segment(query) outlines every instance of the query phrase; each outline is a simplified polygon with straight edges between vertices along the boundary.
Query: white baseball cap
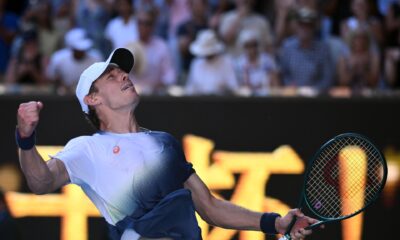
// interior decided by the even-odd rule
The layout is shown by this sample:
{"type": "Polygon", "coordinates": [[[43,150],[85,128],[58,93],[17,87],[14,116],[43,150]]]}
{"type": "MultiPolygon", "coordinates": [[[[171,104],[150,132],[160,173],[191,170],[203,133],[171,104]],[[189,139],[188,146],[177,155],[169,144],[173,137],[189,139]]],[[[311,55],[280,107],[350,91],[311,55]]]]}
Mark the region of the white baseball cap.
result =
{"type": "Polygon", "coordinates": [[[225,48],[223,43],[219,40],[216,34],[213,30],[207,29],[199,32],[197,36],[195,41],[190,45],[189,49],[192,54],[199,57],[204,57],[216,54],[223,52],[224,48],[225,48]]]}
{"type": "Polygon", "coordinates": [[[81,28],[75,28],[68,31],[65,35],[65,42],[66,46],[72,49],[81,51],[85,51],[91,48],[93,44],[92,40],[89,39],[85,30],[81,28]]]}
{"type": "Polygon", "coordinates": [[[79,101],[83,111],[88,115],[89,109],[88,105],[84,101],[84,97],[88,94],[93,82],[97,80],[101,76],[108,66],[110,64],[116,64],[120,68],[127,73],[131,72],[134,62],[134,57],[132,53],[128,49],[122,48],[118,48],[113,51],[108,58],[106,62],[97,62],[88,67],[80,76],[80,78],[76,88],[76,95],[79,101]]]}

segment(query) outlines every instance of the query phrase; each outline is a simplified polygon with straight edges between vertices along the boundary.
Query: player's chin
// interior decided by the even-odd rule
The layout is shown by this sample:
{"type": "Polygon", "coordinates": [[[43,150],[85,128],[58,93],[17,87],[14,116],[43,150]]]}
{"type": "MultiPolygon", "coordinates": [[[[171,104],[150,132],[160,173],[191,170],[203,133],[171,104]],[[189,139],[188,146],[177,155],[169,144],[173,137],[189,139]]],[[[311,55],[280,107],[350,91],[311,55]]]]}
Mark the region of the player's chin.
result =
{"type": "Polygon", "coordinates": [[[139,95],[135,88],[133,87],[130,88],[126,90],[128,94],[129,95],[133,97],[134,99],[138,99],[139,101],[139,95]]]}

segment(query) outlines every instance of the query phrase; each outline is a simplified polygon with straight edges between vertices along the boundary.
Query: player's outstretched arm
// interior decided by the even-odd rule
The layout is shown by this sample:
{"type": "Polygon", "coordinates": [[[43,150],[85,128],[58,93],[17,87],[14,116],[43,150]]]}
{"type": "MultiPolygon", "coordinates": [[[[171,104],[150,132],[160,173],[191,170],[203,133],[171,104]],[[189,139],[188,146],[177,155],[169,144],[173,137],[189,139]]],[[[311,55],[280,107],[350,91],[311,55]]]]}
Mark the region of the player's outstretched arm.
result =
{"type": "Polygon", "coordinates": [[[194,173],[188,179],[183,186],[191,191],[193,200],[196,210],[202,218],[203,220],[212,225],[230,229],[251,230],[260,230],[260,221],[262,214],[237,206],[227,201],[215,198],[210,192],[208,188],[199,177],[198,175],[194,173]]]}
{"type": "Polygon", "coordinates": [[[28,185],[32,192],[39,194],[43,194],[54,191],[56,189],[69,182],[69,177],[64,165],[59,159],[52,159],[46,163],[39,154],[35,146],[35,130],[38,123],[40,110],[43,108],[43,103],[32,101],[30,102],[20,104],[17,114],[17,122],[16,137],[19,150],[19,159],[21,168],[27,180],[28,185]]]}
{"type": "Polygon", "coordinates": [[[293,240],[300,239],[304,239],[307,235],[311,234],[311,230],[304,230],[303,228],[316,221],[316,220],[306,217],[298,209],[291,210],[286,216],[282,217],[272,214],[263,215],[264,213],[251,211],[224,200],[218,199],[213,196],[208,188],[198,176],[197,174],[192,174],[185,183],[185,188],[191,190],[194,203],[196,210],[202,218],[209,224],[229,229],[246,230],[252,230],[261,231],[269,233],[284,233],[289,225],[294,215],[300,218],[303,224],[300,225],[296,224],[291,233],[293,240]]]}

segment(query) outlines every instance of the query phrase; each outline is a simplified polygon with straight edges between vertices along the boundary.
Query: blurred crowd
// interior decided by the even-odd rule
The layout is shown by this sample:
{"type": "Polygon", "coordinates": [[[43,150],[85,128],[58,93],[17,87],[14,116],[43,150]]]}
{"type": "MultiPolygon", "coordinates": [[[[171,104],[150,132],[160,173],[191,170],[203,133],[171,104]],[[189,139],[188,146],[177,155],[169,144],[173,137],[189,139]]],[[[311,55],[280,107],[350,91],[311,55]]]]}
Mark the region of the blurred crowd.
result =
{"type": "Polygon", "coordinates": [[[135,57],[135,65],[130,75],[140,93],[146,95],[221,95],[264,96],[278,93],[283,94],[300,93],[307,95],[328,94],[338,96],[343,96],[371,91],[391,91],[400,88],[400,0],[258,0],[33,0],[13,1],[0,0],[0,84],[10,91],[17,91],[21,86],[42,87],[58,94],[72,94],[82,71],[93,63],[104,60],[114,48],[124,47],[130,49],[135,57]]]}

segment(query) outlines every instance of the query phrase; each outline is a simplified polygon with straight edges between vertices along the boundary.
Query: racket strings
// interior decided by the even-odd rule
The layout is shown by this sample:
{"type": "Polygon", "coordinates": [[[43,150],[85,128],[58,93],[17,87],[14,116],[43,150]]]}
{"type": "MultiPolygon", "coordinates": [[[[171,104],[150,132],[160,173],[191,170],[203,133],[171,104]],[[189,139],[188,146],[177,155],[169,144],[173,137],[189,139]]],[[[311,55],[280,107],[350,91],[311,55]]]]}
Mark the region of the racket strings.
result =
{"type": "Polygon", "coordinates": [[[341,138],[324,147],[315,160],[306,180],[306,198],[311,208],[319,215],[326,218],[336,218],[350,215],[362,209],[365,205],[374,200],[375,196],[379,193],[383,179],[383,164],[378,150],[368,142],[362,139],[353,136],[341,138]],[[340,178],[344,176],[352,176],[353,180],[344,184],[340,182],[340,178]],[[340,167],[339,159],[339,155],[346,160],[346,168],[340,167]],[[366,162],[365,171],[360,171],[360,165],[363,161],[366,162]],[[342,151],[348,147],[359,150],[342,151]]]}

